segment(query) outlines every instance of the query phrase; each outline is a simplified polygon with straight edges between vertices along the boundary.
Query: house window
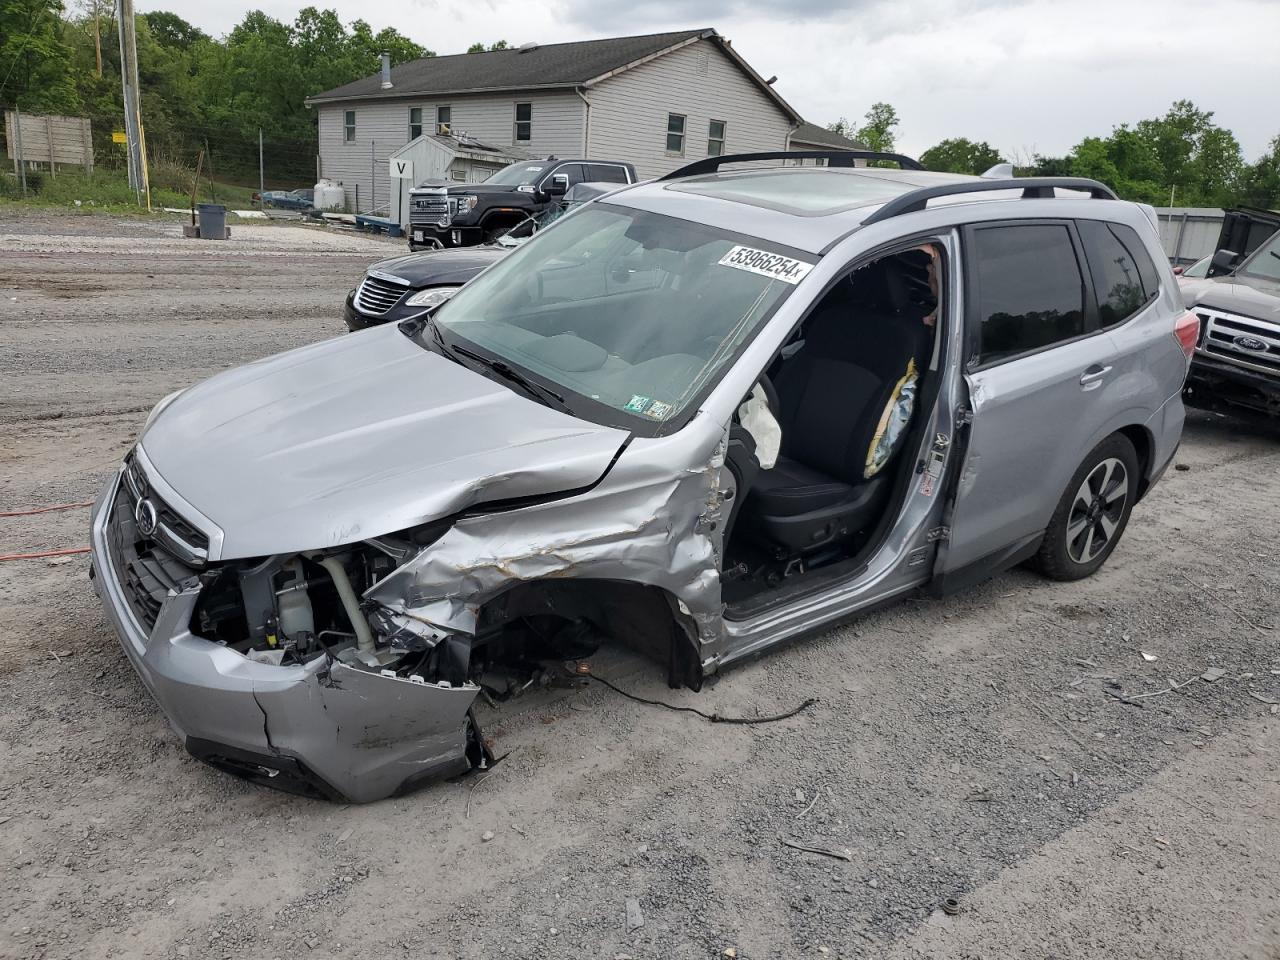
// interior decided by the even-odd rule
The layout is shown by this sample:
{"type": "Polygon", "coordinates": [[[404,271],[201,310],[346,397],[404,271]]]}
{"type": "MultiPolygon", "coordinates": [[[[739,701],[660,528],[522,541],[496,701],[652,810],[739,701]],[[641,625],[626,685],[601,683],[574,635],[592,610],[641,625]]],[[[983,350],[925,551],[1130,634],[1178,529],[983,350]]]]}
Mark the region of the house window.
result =
{"type": "Polygon", "coordinates": [[[409,108],[409,139],[412,140],[422,136],[423,132],[422,121],[422,108],[418,107],[409,108]]]}
{"type": "Polygon", "coordinates": [[[686,116],[677,114],[668,114],[668,120],[666,138],[666,153],[671,154],[683,155],[684,148],[686,116]]]}
{"type": "Polygon", "coordinates": [[[451,106],[445,105],[436,107],[436,132],[440,133],[442,127],[451,126],[451,106]]]}
{"type": "Polygon", "coordinates": [[[721,120],[711,120],[709,125],[707,151],[707,156],[718,156],[724,154],[726,122],[721,120]]]}
{"type": "Polygon", "coordinates": [[[344,113],[344,142],[354,142],[356,138],[356,110],[346,110],[344,113]]]}
{"type": "Polygon", "coordinates": [[[532,103],[515,103],[515,116],[513,136],[513,143],[529,142],[531,138],[532,103]]]}

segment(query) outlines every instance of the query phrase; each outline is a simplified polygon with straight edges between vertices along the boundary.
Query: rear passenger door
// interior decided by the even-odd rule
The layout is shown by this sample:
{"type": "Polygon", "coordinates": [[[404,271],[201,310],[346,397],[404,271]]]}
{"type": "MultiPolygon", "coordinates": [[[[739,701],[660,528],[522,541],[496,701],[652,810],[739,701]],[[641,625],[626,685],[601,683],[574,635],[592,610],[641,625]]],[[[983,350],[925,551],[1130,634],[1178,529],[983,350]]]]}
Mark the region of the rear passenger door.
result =
{"type": "Polygon", "coordinates": [[[1070,221],[1042,220],[973,225],[963,235],[966,342],[965,372],[972,416],[947,547],[939,562],[939,572],[954,572],[979,561],[998,563],[1044,530],[1060,497],[1108,413],[1101,389],[1115,362],[1111,339],[1100,331],[1089,276],[1077,232],[1070,221]]]}
{"type": "Polygon", "coordinates": [[[1169,347],[1169,322],[1159,322],[1160,275],[1143,240],[1132,226],[1108,221],[1078,220],[1076,224],[1090,268],[1098,309],[1100,327],[1108,333],[1116,352],[1113,368],[1103,389],[1112,395],[1109,405],[1115,415],[1130,409],[1134,422],[1145,422],[1175,392],[1185,376],[1185,354],[1169,347]]]}

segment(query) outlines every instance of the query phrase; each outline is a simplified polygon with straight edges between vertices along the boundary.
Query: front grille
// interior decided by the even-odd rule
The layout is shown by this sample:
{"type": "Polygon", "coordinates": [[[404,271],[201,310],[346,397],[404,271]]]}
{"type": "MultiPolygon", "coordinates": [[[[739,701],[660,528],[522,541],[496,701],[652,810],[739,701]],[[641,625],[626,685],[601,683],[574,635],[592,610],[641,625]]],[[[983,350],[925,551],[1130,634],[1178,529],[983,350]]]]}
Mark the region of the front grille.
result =
{"type": "Polygon", "coordinates": [[[196,568],[185,563],[156,539],[143,536],[139,531],[135,517],[136,502],[127,483],[121,483],[116,493],[107,527],[110,560],[113,572],[134,615],[148,632],[154,627],[163,603],[171,590],[198,573],[196,568]]]}
{"type": "Polygon", "coordinates": [[[1198,306],[1195,311],[1201,322],[1203,333],[1198,352],[1255,371],[1280,375],[1280,325],[1260,320],[1198,306]]]}
{"type": "Polygon", "coordinates": [[[450,223],[450,204],[446,193],[442,191],[437,194],[416,194],[411,197],[410,206],[410,226],[428,226],[447,227],[450,223]]]}
{"type": "Polygon", "coordinates": [[[354,303],[359,310],[368,314],[383,314],[396,305],[409,291],[407,286],[393,283],[371,275],[366,275],[357,290],[354,303]]]}
{"type": "Polygon", "coordinates": [[[169,550],[190,565],[201,566],[207,558],[209,542],[208,536],[187,521],[164,501],[151,487],[136,457],[132,455],[127,459],[121,489],[128,495],[131,510],[135,510],[139,501],[145,499],[155,508],[157,525],[154,538],[165,544],[169,550]]]}

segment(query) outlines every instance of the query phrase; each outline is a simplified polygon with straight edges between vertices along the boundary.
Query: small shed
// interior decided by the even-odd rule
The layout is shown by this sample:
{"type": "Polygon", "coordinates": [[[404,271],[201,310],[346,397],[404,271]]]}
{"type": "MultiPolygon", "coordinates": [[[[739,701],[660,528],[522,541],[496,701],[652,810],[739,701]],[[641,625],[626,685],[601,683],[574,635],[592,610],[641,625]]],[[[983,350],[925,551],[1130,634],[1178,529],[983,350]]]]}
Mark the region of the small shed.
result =
{"type": "Polygon", "coordinates": [[[1221,208],[1166,207],[1157,209],[1161,245],[1173,266],[1187,266],[1214,252],[1224,219],[1224,212],[1221,208]]]}
{"type": "Polygon", "coordinates": [[[456,135],[444,132],[420,136],[393,153],[390,158],[390,173],[399,183],[392,188],[391,218],[403,225],[409,222],[409,189],[429,181],[448,181],[460,183],[479,183],[511,163],[528,158],[508,148],[502,149],[477,140],[460,131],[456,135]]]}

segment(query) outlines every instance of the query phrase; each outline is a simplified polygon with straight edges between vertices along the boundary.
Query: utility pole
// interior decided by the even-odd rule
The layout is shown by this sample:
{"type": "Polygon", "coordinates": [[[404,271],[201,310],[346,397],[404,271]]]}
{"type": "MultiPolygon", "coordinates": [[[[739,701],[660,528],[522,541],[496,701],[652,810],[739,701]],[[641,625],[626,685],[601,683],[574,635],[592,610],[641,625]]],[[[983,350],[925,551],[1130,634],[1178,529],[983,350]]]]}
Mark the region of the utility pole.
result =
{"type": "Polygon", "coordinates": [[[93,0],[95,53],[96,63],[96,75],[100,80],[103,71],[101,41],[100,20],[100,4],[101,0],[93,0]]]}
{"type": "Polygon", "coordinates": [[[259,195],[260,201],[260,207],[265,210],[265,201],[261,198],[265,191],[264,178],[263,139],[262,129],[259,127],[259,163],[260,185],[259,195]]]}
{"type": "Polygon", "coordinates": [[[135,23],[132,0],[116,0],[116,9],[119,33],[126,136],[129,166],[129,184],[134,191],[140,205],[144,203],[150,210],[150,196],[145,151],[145,143],[140,114],[136,36],[135,23]]]}

